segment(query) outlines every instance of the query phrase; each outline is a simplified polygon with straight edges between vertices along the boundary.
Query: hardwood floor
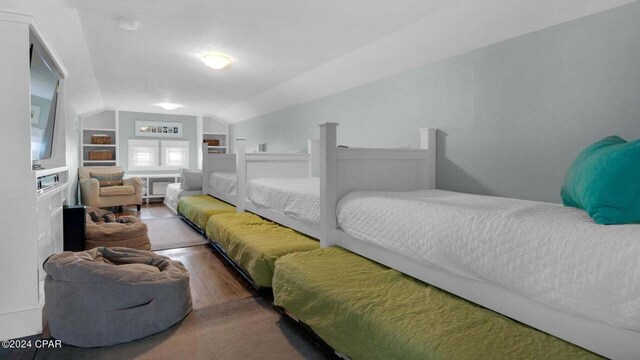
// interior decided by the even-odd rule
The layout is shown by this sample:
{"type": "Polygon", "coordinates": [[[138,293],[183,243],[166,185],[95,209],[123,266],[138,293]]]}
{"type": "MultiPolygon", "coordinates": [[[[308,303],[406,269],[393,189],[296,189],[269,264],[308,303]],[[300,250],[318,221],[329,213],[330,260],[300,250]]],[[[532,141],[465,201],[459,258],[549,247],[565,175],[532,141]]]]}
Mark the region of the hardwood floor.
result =
{"type": "MultiPolygon", "coordinates": [[[[157,253],[182,262],[189,271],[193,305],[196,309],[246,298],[257,295],[256,291],[245,282],[233,269],[229,268],[219,255],[208,245],[202,245],[182,248],[156,251],[157,253]]],[[[135,207],[126,207],[120,215],[132,215],[139,216],[142,221],[152,219],[170,218],[175,216],[165,205],[159,203],[143,204],[141,211],[138,215],[135,207]]],[[[186,231],[193,232],[193,230],[185,227],[186,231]]]]}
{"type": "Polygon", "coordinates": [[[136,206],[124,206],[122,212],[116,214],[117,216],[130,215],[139,217],[141,220],[150,219],[154,219],[172,217],[176,215],[161,202],[153,202],[149,204],[142,204],[140,213],[137,211],[136,206]]]}
{"type": "MultiPolygon", "coordinates": [[[[0,351],[0,359],[108,359],[112,358],[171,359],[175,358],[196,359],[223,359],[232,358],[265,359],[326,359],[324,355],[296,329],[284,322],[272,308],[269,301],[262,298],[245,280],[226,264],[209,244],[175,249],[161,250],[156,252],[182,262],[189,271],[191,292],[194,311],[181,322],[163,332],[125,344],[99,348],[78,348],[66,345],[59,349],[35,349],[12,351],[0,351]]],[[[161,203],[143,205],[139,214],[134,206],[125,208],[118,216],[127,215],[139,216],[141,220],[166,218],[176,216],[161,203]]],[[[34,339],[51,338],[46,327],[42,334],[30,337],[34,339]]],[[[185,231],[194,231],[188,227],[185,231]]]]}
{"type": "Polygon", "coordinates": [[[251,297],[257,295],[254,289],[249,286],[245,281],[224,263],[218,254],[208,245],[158,251],[156,253],[167,256],[175,260],[181,261],[189,271],[193,305],[195,309],[251,297]]]}

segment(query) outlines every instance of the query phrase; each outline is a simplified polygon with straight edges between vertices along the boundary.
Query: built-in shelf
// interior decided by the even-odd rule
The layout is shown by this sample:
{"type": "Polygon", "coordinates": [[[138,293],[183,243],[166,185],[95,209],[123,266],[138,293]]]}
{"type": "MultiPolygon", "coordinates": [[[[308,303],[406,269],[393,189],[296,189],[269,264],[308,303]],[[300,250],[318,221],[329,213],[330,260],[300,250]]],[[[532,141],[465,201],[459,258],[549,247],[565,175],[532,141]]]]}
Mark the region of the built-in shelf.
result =
{"type": "Polygon", "coordinates": [[[94,166],[92,165],[113,166],[118,165],[118,112],[113,109],[105,109],[105,110],[93,113],[82,118],[81,121],[81,134],[80,147],[82,158],[82,166],[94,166]],[[89,160],[89,153],[93,151],[110,151],[112,155],[110,160],[89,160]],[[111,137],[110,144],[95,144],[91,143],[91,137],[100,134],[104,134],[111,137]]]}
{"type": "Polygon", "coordinates": [[[214,144],[218,145],[210,145],[206,148],[209,150],[209,153],[227,153],[228,141],[228,128],[226,125],[219,122],[211,118],[204,117],[203,120],[203,126],[202,139],[205,143],[208,140],[215,140],[214,144]]]}

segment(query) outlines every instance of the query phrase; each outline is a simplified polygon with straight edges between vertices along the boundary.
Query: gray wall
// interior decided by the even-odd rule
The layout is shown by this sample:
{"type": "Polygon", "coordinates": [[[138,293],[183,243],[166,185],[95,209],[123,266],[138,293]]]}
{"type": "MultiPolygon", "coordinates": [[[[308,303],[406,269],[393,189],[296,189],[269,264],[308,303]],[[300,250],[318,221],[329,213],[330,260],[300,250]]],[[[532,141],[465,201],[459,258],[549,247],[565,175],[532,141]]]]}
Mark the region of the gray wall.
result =
{"type": "Polygon", "coordinates": [[[580,150],[602,137],[613,134],[632,139],[640,138],[640,10],[639,2],[535,32],[434,64],[232,125],[229,138],[246,137],[251,148],[265,141],[270,149],[306,148],[306,139],[318,137],[318,122],[340,122],[338,143],[351,146],[389,147],[407,144],[418,147],[418,127],[439,128],[437,188],[449,190],[554,202],[560,202],[559,193],[566,170],[580,150]]]}
{"type": "MultiPolygon", "coordinates": [[[[190,141],[190,152],[189,156],[190,168],[197,168],[197,151],[199,150],[197,140],[197,118],[194,116],[190,116],[129,112],[119,111],[119,131],[118,135],[119,141],[119,164],[126,170],[128,170],[128,139],[135,139],[158,140],[183,140],[190,141]],[[135,120],[141,120],[159,122],[172,122],[183,123],[183,138],[173,137],[135,137],[135,120]]],[[[168,171],[141,171],[145,173],[151,173],[156,172],[165,173],[168,171]]],[[[140,173],[140,171],[130,171],[130,173],[140,173]]]]}

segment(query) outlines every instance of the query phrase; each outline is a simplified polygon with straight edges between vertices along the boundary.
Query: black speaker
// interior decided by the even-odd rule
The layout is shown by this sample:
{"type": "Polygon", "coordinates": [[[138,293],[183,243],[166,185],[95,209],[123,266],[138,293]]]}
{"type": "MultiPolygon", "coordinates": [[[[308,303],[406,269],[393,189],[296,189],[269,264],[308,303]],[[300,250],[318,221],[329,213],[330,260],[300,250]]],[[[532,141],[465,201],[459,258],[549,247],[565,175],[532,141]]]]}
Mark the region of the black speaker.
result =
{"type": "Polygon", "coordinates": [[[64,240],[63,251],[83,251],[85,247],[86,237],[86,213],[85,206],[81,205],[75,206],[65,206],[63,209],[63,236],[64,240]]]}

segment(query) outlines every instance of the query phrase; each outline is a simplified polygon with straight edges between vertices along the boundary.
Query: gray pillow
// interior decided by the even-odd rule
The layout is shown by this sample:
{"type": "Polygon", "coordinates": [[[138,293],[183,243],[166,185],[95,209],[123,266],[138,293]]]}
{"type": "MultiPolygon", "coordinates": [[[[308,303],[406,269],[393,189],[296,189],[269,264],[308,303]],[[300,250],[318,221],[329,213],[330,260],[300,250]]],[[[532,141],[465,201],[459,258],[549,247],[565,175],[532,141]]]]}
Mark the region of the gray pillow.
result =
{"type": "Polygon", "coordinates": [[[180,170],[181,182],[181,186],[182,190],[188,191],[201,190],[202,188],[202,174],[201,170],[193,170],[184,168],[180,170]]]}

